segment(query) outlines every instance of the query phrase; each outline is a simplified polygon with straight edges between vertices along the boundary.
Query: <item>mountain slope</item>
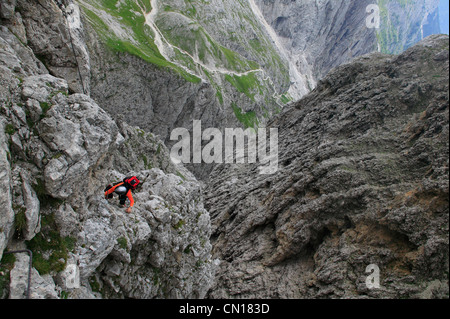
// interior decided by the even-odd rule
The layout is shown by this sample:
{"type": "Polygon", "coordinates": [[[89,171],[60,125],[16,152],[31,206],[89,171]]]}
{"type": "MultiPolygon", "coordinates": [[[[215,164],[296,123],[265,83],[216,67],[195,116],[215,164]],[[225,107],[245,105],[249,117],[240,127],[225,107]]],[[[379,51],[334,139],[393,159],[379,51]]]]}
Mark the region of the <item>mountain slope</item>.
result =
{"type": "Polygon", "coordinates": [[[322,1],[307,0],[303,1],[267,0],[255,0],[268,24],[273,28],[289,55],[291,60],[301,72],[306,72],[305,68],[311,68],[312,79],[316,82],[322,78],[333,68],[364,54],[376,51],[397,55],[435,31],[427,26],[435,24],[437,13],[438,0],[422,0],[406,1],[400,0],[322,1]],[[367,25],[368,19],[373,19],[375,6],[380,17],[379,29],[367,25]]]}
{"type": "Polygon", "coordinates": [[[33,253],[31,298],[205,298],[280,297],[285,298],[448,297],[448,37],[433,36],[398,56],[374,54],[343,64],[367,52],[403,49],[419,39],[433,26],[433,1],[379,1],[384,21],[380,30],[366,28],[367,1],[203,0],[78,0],[0,0],[0,186],[5,191],[0,201],[0,298],[24,298],[29,257],[25,254],[3,254],[8,250],[29,248],[33,253]],[[220,128],[268,126],[280,128],[280,166],[277,174],[261,176],[256,166],[219,166],[210,174],[212,167],[175,165],[169,158],[169,134],[174,127],[192,128],[192,120],[202,120],[202,126],[220,128]],[[135,193],[136,204],[131,215],[103,196],[104,186],[136,173],[144,183],[135,193]],[[381,289],[370,289],[365,283],[374,264],[380,269],[381,289]],[[74,268],[80,273],[80,287],[70,286],[74,268]],[[314,90],[301,101],[285,106],[291,100],[314,90]],[[404,10],[409,21],[393,19],[404,10]],[[207,200],[203,194],[203,185],[207,185],[207,200]],[[201,183],[190,172],[204,179],[201,183]]]}
{"type": "MultiPolygon", "coordinates": [[[[67,79],[71,91],[88,93],[112,116],[123,114],[127,122],[158,135],[169,148],[176,142],[169,139],[173,128],[182,127],[192,131],[192,119],[201,120],[204,127],[226,128],[262,126],[286,104],[307,94],[330,69],[363,54],[385,48],[400,42],[402,48],[420,39],[421,32],[410,32],[410,26],[425,26],[424,18],[433,12],[435,0],[404,2],[397,0],[379,3],[383,19],[380,31],[366,26],[368,1],[283,1],[173,0],[162,2],[158,0],[99,0],[59,1],[67,15],[66,20],[56,1],[32,2],[17,0],[15,14],[8,13],[2,21],[21,39],[26,41],[53,75],[67,79]],[[406,10],[408,14],[406,22],[402,14],[406,10]]],[[[197,176],[206,180],[211,169],[207,164],[189,167],[197,176]]]]}
{"type": "MultiPolygon", "coordinates": [[[[236,93],[241,93],[248,103],[265,104],[267,115],[281,106],[282,95],[286,92],[289,86],[289,74],[286,65],[259,24],[247,2],[243,1],[232,2],[226,1],[167,1],[163,3],[157,0],[147,1],[139,1],[133,0],[109,2],[99,1],[79,1],[87,20],[101,40],[111,49],[122,52],[128,52],[160,67],[172,69],[189,82],[197,84],[201,82],[207,83],[215,93],[215,102],[230,109],[236,93]]],[[[259,114],[265,114],[260,109],[259,114]]]]}
{"type": "Polygon", "coordinates": [[[376,53],[359,58],[332,71],[321,81],[313,92],[278,115],[267,126],[279,129],[279,171],[272,175],[260,175],[256,164],[218,166],[213,172],[206,196],[206,206],[212,216],[212,231],[213,257],[221,259],[215,282],[208,295],[213,298],[355,298],[366,297],[387,298],[448,297],[448,244],[449,207],[448,202],[449,86],[448,75],[449,65],[448,36],[430,36],[398,57],[376,53]],[[372,264],[379,266],[381,289],[368,289],[366,268],[372,264]]]}
{"type": "Polygon", "coordinates": [[[211,259],[209,242],[210,226],[209,213],[203,208],[203,196],[199,182],[183,167],[172,163],[164,143],[153,135],[119,120],[115,121],[87,95],[69,92],[69,84],[63,79],[52,76],[26,46],[5,27],[0,30],[0,171],[3,190],[0,211],[0,298],[23,299],[27,284],[29,258],[26,253],[18,253],[11,257],[3,252],[28,249],[33,253],[30,290],[32,299],[52,298],[203,298],[212,280],[214,265],[211,259]],[[117,182],[130,175],[137,175],[144,184],[133,193],[136,203],[129,215],[118,204],[117,197],[109,202],[104,197],[104,188],[110,183],[117,182]],[[78,272],[80,281],[76,284],[72,282],[78,272]]]}

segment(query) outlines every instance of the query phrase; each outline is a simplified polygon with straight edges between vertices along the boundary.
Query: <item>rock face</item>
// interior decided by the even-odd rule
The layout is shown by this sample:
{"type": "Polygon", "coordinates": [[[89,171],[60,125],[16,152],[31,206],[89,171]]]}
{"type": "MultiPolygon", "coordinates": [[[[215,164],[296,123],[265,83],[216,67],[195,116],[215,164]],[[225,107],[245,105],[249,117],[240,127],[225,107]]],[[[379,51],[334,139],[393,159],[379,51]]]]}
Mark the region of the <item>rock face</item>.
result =
{"type": "Polygon", "coordinates": [[[214,264],[211,258],[209,213],[203,207],[202,187],[190,172],[170,161],[169,152],[161,140],[137,127],[130,126],[119,118],[115,121],[86,94],[71,93],[68,81],[49,74],[30,49],[26,46],[5,27],[0,29],[0,130],[0,171],[2,191],[0,221],[0,257],[1,263],[0,297],[24,298],[27,285],[29,257],[23,253],[16,254],[15,258],[2,258],[4,250],[30,249],[33,253],[33,266],[31,274],[31,298],[203,298],[211,284],[214,273],[214,264]],[[129,175],[137,175],[144,184],[134,192],[135,206],[129,215],[118,204],[117,198],[108,202],[103,195],[105,185],[118,181],[129,175]]]}
{"type": "MultiPolygon", "coordinates": [[[[366,8],[374,1],[283,1],[239,1],[217,0],[209,1],[153,0],[143,6],[133,0],[117,2],[115,7],[107,7],[100,1],[80,1],[87,35],[86,42],[91,57],[92,95],[109,114],[123,114],[127,122],[135,124],[161,137],[168,147],[176,143],[168,139],[173,128],[181,127],[192,130],[192,119],[201,120],[204,127],[225,128],[255,126],[262,126],[287,103],[302,97],[313,89],[318,81],[333,68],[354,58],[378,50],[387,53],[397,53],[423,38],[424,17],[436,12],[438,0],[423,0],[405,5],[400,1],[378,1],[382,21],[380,29],[368,28],[366,22],[369,15],[366,8]],[[129,29],[129,12],[133,12],[133,28],[129,29]]],[[[199,179],[208,180],[210,168],[205,165],[189,167],[199,179]]]]}
{"type": "Polygon", "coordinates": [[[297,68],[303,73],[311,72],[315,83],[328,73],[331,69],[356,57],[376,50],[377,39],[375,29],[366,27],[367,12],[366,7],[375,2],[370,0],[356,1],[314,1],[310,0],[304,1],[276,0],[256,0],[258,7],[260,7],[265,19],[274,30],[297,68]]]}
{"type": "Polygon", "coordinates": [[[14,221],[14,213],[12,208],[10,205],[12,197],[11,192],[11,172],[8,157],[9,152],[7,146],[7,140],[6,138],[4,121],[0,121],[0,165],[1,187],[4,191],[2,193],[3,195],[0,203],[2,208],[0,216],[0,224],[3,228],[0,234],[0,251],[3,252],[12,234],[12,228],[14,221]]]}
{"type": "Polygon", "coordinates": [[[111,114],[123,114],[126,121],[137,125],[158,135],[169,146],[174,144],[169,139],[172,129],[178,127],[192,129],[192,119],[201,120],[206,127],[226,128],[262,123],[272,114],[278,111],[286,101],[290,83],[288,63],[275,47],[263,26],[259,23],[247,1],[231,1],[215,0],[210,2],[175,0],[165,1],[151,0],[143,7],[139,1],[127,0],[118,3],[112,10],[101,1],[80,1],[86,28],[86,42],[91,56],[92,76],[92,96],[111,114]],[[136,25],[128,28],[129,21],[136,25]],[[247,122],[245,116],[252,120],[247,122]],[[238,117],[240,112],[244,117],[238,117]],[[129,12],[133,12],[131,19],[129,12]]]}
{"type": "Polygon", "coordinates": [[[83,36],[83,28],[80,18],[80,12],[77,6],[70,1],[63,0],[58,2],[65,5],[67,15],[66,17],[57,5],[58,1],[37,1],[16,0],[12,1],[2,1],[2,12],[9,12],[3,15],[2,24],[8,27],[16,37],[34,51],[34,59],[38,58],[43,63],[51,74],[66,80],[71,91],[81,93],[89,93],[90,87],[90,60],[83,36]]]}
{"type": "Polygon", "coordinates": [[[212,298],[377,298],[448,297],[449,245],[448,165],[449,137],[448,106],[449,37],[443,35],[430,37],[396,57],[376,53],[359,58],[330,72],[307,97],[285,109],[267,125],[279,129],[279,171],[272,175],[259,175],[256,164],[221,166],[215,169],[208,189],[206,205],[211,214],[213,229],[212,235],[213,255],[221,260],[215,282],[208,295],[212,298]],[[379,269],[380,288],[374,290],[365,282],[374,269],[379,269]]]}
{"type": "MultiPolygon", "coordinates": [[[[204,127],[225,128],[262,126],[286,104],[307,94],[330,69],[361,55],[378,49],[385,53],[400,52],[429,33],[436,16],[437,0],[424,0],[406,3],[398,0],[377,2],[382,13],[380,30],[366,27],[367,7],[373,1],[312,1],[256,0],[244,1],[214,0],[210,1],[160,0],[143,1],[129,0],[107,2],[96,0],[91,1],[49,0],[31,3],[25,0],[5,1],[2,7],[2,21],[22,42],[27,44],[52,75],[67,80],[70,92],[87,93],[112,116],[123,115],[127,122],[159,136],[169,148],[176,142],[169,139],[173,128],[183,127],[192,130],[192,119],[201,120],[204,127]]],[[[208,165],[189,167],[197,177],[207,181],[211,169],[208,165]]]]}
{"type": "Polygon", "coordinates": [[[85,236],[81,241],[85,244],[87,253],[83,255],[80,266],[86,263],[85,272],[80,274],[88,279],[96,268],[94,280],[101,284],[100,289],[105,297],[121,296],[135,298],[204,298],[212,280],[210,253],[211,247],[209,242],[210,228],[209,213],[203,208],[201,191],[198,184],[184,180],[177,176],[164,174],[161,170],[153,169],[139,173],[145,182],[142,191],[134,196],[142,208],[138,208],[136,217],[121,215],[116,212],[106,229],[104,220],[106,211],[104,204],[98,205],[100,216],[84,228],[85,236]],[[105,246],[110,245],[105,251],[111,251],[101,265],[96,250],[103,243],[95,237],[105,232],[104,240],[112,235],[113,240],[106,240],[105,246]],[[93,245],[94,251],[89,251],[93,245]]]}
{"type": "Polygon", "coordinates": [[[299,70],[304,73],[306,68],[311,68],[312,78],[317,81],[324,77],[331,69],[362,55],[375,51],[393,54],[402,52],[425,37],[439,32],[436,27],[439,1],[433,0],[423,0],[406,3],[398,0],[378,1],[369,0],[355,1],[325,1],[255,0],[267,21],[276,32],[291,59],[299,70]],[[372,5],[376,5],[377,10],[380,14],[380,23],[379,28],[374,28],[366,23],[373,13],[372,5]]]}
{"type": "MultiPolygon", "coordinates": [[[[330,69],[376,48],[389,51],[407,35],[408,25],[404,20],[398,33],[393,19],[377,33],[364,27],[366,1],[316,1],[310,6],[300,1],[230,1],[144,1],[0,0],[0,244],[0,298],[25,298],[29,259],[25,253],[3,254],[8,250],[32,250],[31,298],[79,298],[400,297],[448,297],[448,37],[431,37],[397,57],[374,53],[337,68],[317,83],[330,69]],[[257,165],[218,166],[209,179],[206,207],[202,185],[186,167],[172,163],[168,152],[170,131],[177,126],[191,129],[192,120],[201,120],[203,128],[257,127],[278,113],[268,126],[280,128],[280,167],[275,175],[260,175],[257,165]],[[118,205],[117,198],[107,201],[102,194],[106,185],[136,174],[144,184],[133,193],[137,204],[129,215],[118,205]],[[366,282],[370,270],[380,275],[380,288],[370,289],[366,282]],[[317,87],[303,100],[280,110],[287,103],[317,87]],[[291,18],[300,11],[304,12],[299,23],[291,18]]],[[[408,11],[410,21],[426,34],[432,27],[434,2],[422,0],[408,11]]],[[[402,1],[378,1],[379,6],[394,14],[405,8],[402,1]]],[[[202,165],[191,168],[197,177],[209,177],[209,168],[202,165]]]]}

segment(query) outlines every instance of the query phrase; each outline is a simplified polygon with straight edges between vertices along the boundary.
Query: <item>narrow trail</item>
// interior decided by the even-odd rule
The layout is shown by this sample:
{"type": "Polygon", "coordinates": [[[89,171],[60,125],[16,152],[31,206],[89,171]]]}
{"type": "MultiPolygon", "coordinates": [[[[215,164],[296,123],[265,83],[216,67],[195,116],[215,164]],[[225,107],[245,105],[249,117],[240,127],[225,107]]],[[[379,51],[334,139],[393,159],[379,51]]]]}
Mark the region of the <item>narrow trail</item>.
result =
{"type": "MultiPolygon", "coordinates": [[[[239,72],[205,64],[188,52],[170,43],[164,36],[157,26],[155,22],[159,12],[158,3],[159,5],[159,0],[150,0],[151,7],[151,11],[147,12],[142,7],[137,0],[136,2],[145,18],[145,24],[149,26],[155,35],[155,39],[154,40],[157,47],[162,56],[168,61],[181,68],[189,74],[200,78],[207,83],[208,80],[203,78],[202,75],[196,73],[182,64],[174,60],[170,54],[174,55],[175,49],[187,56],[197,65],[205,69],[210,73],[217,73],[240,77],[248,75],[252,73],[263,73],[263,81],[268,82],[274,93],[272,97],[278,106],[283,107],[283,105],[278,101],[281,95],[277,91],[271,78],[266,71],[261,68],[250,70],[243,72],[239,72]]],[[[270,28],[262,17],[262,15],[258,8],[259,16],[257,18],[266,24],[270,28]]],[[[278,48],[283,48],[279,42],[275,42],[278,48]]],[[[276,33],[272,30],[273,34],[269,34],[277,39],[276,33]]],[[[282,53],[289,62],[285,50],[282,53]]],[[[253,0],[250,0],[250,4],[256,6],[253,0]]],[[[256,16],[257,14],[252,7],[252,10],[256,16]]],[[[290,69],[292,68],[290,64],[290,69]]]]}
{"type": "MultiPolygon", "coordinates": [[[[199,78],[204,82],[210,82],[200,70],[203,69],[211,74],[227,75],[239,77],[245,76],[252,74],[261,73],[261,81],[266,82],[273,92],[272,97],[277,105],[282,108],[284,106],[280,101],[281,94],[278,91],[270,75],[263,68],[253,69],[242,72],[206,64],[197,57],[179,47],[169,42],[158,27],[156,21],[159,14],[159,8],[160,0],[150,0],[151,8],[148,13],[139,0],[135,0],[135,3],[139,8],[145,20],[144,24],[149,27],[154,35],[153,41],[163,58],[188,74],[199,78]],[[194,64],[198,67],[196,72],[182,63],[176,60],[176,51],[190,58],[194,64]]],[[[114,17],[92,5],[84,0],[79,0],[85,7],[94,12],[108,25],[117,37],[135,43],[134,37],[121,27],[120,22],[115,21],[114,17]]],[[[262,24],[264,28],[270,28],[253,0],[249,0],[252,12],[254,13],[256,19],[262,24]]],[[[268,33],[279,50],[282,49],[282,45],[280,44],[274,31],[268,33]]],[[[281,51],[282,57],[286,57],[286,51],[281,51]]],[[[292,80],[292,75],[289,76],[292,80]]],[[[292,69],[291,65],[289,68],[292,69]]]]}
{"type": "Polygon", "coordinates": [[[172,52],[172,56],[176,50],[189,57],[193,62],[206,70],[211,73],[218,73],[241,77],[253,73],[260,72],[264,72],[264,70],[260,68],[247,71],[243,72],[239,72],[235,71],[204,64],[203,62],[198,59],[198,57],[195,57],[188,52],[170,43],[164,36],[157,26],[155,22],[157,16],[159,11],[158,6],[158,0],[151,0],[151,6],[152,8],[150,12],[146,12],[137,1],[136,4],[140,7],[141,11],[145,18],[145,24],[149,26],[152,30],[155,35],[155,39],[154,40],[157,47],[162,56],[167,60],[181,68],[190,74],[198,77],[202,77],[200,75],[195,73],[187,67],[176,61],[175,62],[171,55],[172,52]]]}

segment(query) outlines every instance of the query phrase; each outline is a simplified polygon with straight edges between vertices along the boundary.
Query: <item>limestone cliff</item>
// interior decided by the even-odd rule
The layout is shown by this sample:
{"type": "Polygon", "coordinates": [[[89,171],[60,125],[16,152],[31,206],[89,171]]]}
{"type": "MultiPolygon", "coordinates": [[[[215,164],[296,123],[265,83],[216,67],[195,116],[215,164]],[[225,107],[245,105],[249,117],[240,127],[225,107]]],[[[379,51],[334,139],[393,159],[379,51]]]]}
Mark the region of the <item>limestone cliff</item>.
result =
{"type": "MultiPolygon", "coordinates": [[[[121,113],[127,122],[159,136],[169,148],[176,142],[169,141],[170,131],[178,126],[192,130],[192,119],[201,120],[205,127],[261,127],[286,104],[306,95],[329,70],[360,55],[377,50],[384,52],[397,53],[423,38],[427,33],[427,23],[435,14],[437,0],[405,1],[376,1],[381,15],[381,29],[368,28],[366,22],[368,17],[367,6],[374,1],[333,1],[177,0],[123,0],[119,1],[51,0],[43,1],[5,0],[2,11],[2,23],[33,50],[52,75],[66,79],[71,92],[87,93],[113,117],[121,113]]],[[[207,179],[211,166],[190,166],[196,177],[207,179]]]]}
{"type": "Polygon", "coordinates": [[[1,27],[0,34],[0,147],[0,168],[2,192],[0,212],[0,257],[1,263],[0,297],[23,298],[26,290],[29,258],[27,254],[3,255],[5,251],[30,249],[33,254],[31,281],[31,298],[165,298],[204,298],[213,276],[213,264],[210,253],[210,221],[208,212],[204,209],[201,186],[188,170],[172,163],[164,143],[153,135],[119,120],[115,121],[88,96],[80,93],[70,93],[67,81],[50,75],[31,49],[25,45],[5,27],[1,27]],[[129,215],[113,200],[104,199],[103,190],[107,184],[122,180],[126,175],[137,175],[144,184],[133,194],[137,204],[129,215]],[[75,285],[70,280],[76,279],[71,271],[78,273],[79,282],[75,285]]]}
{"type": "Polygon", "coordinates": [[[429,35],[439,33],[439,28],[435,26],[437,22],[439,0],[401,1],[397,0],[325,1],[256,0],[257,5],[261,8],[264,17],[276,33],[295,65],[301,71],[309,68],[315,82],[321,79],[333,68],[364,54],[375,51],[392,54],[398,54],[429,35]],[[379,26],[373,28],[370,24],[374,4],[379,17],[379,26]]]}
{"type": "Polygon", "coordinates": [[[449,37],[444,35],[430,37],[397,56],[374,53],[357,59],[330,72],[308,96],[284,110],[267,125],[279,129],[279,171],[272,175],[260,175],[256,164],[238,165],[221,165],[214,170],[206,197],[207,208],[211,214],[213,229],[212,233],[213,255],[221,260],[220,268],[209,294],[211,298],[427,298],[448,298],[449,244],[449,205],[448,200],[449,168],[449,37]],[[379,268],[380,288],[371,290],[366,284],[366,267],[374,264],[379,268]]]}
{"type": "Polygon", "coordinates": [[[0,0],[0,261],[0,298],[25,298],[29,258],[26,253],[4,254],[14,249],[32,251],[31,298],[268,298],[349,298],[448,297],[448,36],[433,36],[397,56],[368,52],[399,53],[434,31],[436,0],[404,1],[375,1],[381,13],[381,29],[367,28],[367,7],[372,1],[200,0],[0,0]],[[201,120],[204,128],[276,126],[279,130],[280,167],[275,175],[260,175],[256,165],[238,165],[213,167],[176,165],[170,160],[168,136],[174,127],[192,128],[192,120],[201,120]],[[136,204],[131,214],[103,196],[104,186],[133,173],[144,182],[135,193],[136,204]],[[379,267],[381,288],[371,289],[365,284],[369,265],[379,267]]]}

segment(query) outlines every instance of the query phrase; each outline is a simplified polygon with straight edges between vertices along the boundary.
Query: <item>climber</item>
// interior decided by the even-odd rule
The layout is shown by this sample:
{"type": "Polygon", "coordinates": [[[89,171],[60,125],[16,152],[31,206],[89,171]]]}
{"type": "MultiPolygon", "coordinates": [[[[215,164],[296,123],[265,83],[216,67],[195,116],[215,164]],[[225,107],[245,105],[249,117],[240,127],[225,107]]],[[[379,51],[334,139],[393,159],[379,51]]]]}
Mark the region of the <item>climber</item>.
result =
{"type": "Polygon", "coordinates": [[[134,200],[132,195],[132,191],[134,191],[140,183],[139,179],[135,176],[133,176],[124,178],[122,182],[117,183],[113,185],[108,185],[104,191],[105,199],[109,199],[113,198],[113,193],[118,194],[119,198],[119,202],[122,207],[125,207],[125,203],[127,198],[128,198],[130,202],[130,206],[126,209],[126,213],[131,213],[132,208],[134,204],[134,200]]]}

